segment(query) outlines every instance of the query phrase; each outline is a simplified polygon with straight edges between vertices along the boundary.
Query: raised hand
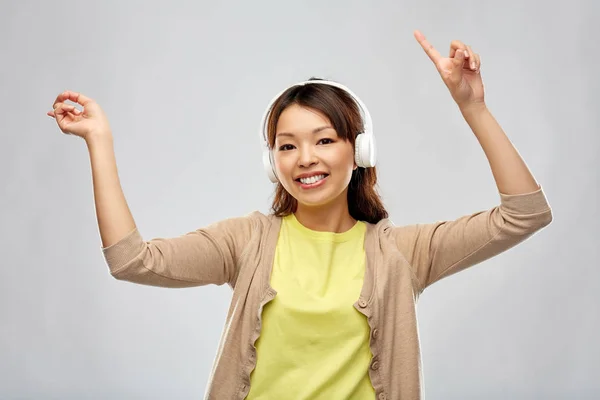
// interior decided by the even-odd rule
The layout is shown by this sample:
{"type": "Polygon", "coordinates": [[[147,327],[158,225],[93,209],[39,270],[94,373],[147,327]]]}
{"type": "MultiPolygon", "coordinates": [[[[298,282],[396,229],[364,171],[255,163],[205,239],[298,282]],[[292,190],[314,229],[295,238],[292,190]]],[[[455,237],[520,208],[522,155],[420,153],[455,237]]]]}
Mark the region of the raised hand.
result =
{"type": "Polygon", "coordinates": [[[60,129],[63,133],[78,136],[86,140],[92,136],[107,136],[111,135],[109,123],[101,107],[93,100],[79,93],[66,91],[58,95],[53,105],[53,110],[46,113],[49,116],[55,118],[60,129]],[[83,107],[83,112],[74,106],[64,103],[68,100],[77,103],[83,107]]]}
{"type": "Polygon", "coordinates": [[[413,35],[434,64],[444,82],[448,88],[453,98],[460,108],[467,108],[473,106],[484,104],[484,88],[480,72],[481,62],[480,56],[472,51],[471,47],[458,40],[451,41],[449,57],[443,57],[424,36],[420,31],[416,30],[413,35]]]}

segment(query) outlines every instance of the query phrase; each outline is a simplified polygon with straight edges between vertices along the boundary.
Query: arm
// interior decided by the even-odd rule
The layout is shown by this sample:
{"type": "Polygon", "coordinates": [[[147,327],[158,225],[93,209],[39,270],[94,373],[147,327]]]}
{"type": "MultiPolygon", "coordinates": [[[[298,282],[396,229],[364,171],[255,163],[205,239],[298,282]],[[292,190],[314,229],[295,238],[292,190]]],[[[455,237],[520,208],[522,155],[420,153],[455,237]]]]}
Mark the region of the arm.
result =
{"type": "Polygon", "coordinates": [[[484,212],[479,212],[451,221],[444,221],[431,224],[421,224],[393,229],[397,245],[413,269],[421,291],[436,281],[495,256],[522,242],[552,221],[552,212],[540,185],[536,182],[523,160],[485,105],[479,58],[469,47],[458,41],[452,41],[449,58],[443,58],[420,32],[416,31],[415,36],[438,70],[487,157],[500,194],[500,205],[484,212]]]}
{"type": "Polygon", "coordinates": [[[110,246],[124,237],[135,228],[135,223],[129,209],[120,185],[115,157],[113,149],[113,140],[112,133],[108,119],[102,109],[96,101],[80,93],[70,91],[66,91],[59,94],[54,101],[52,111],[47,112],[47,115],[55,119],[61,131],[65,134],[81,138],[86,142],[91,163],[94,197],[101,239],[103,246],[110,246]],[[83,107],[83,110],[66,103],[68,100],[83,107]]]}
{"type": "Polygon", "coordinates": [[[249,217],[235,218],[225,220],[175,238],[155,238],[149,241],[144,241],[137,228],[128,206],[118,178],[117,168],[111,135],[104,134],[86,139],[91,160],[95,203],[98,223],[102,240],[102,251],[112,276],[118,279],[146,285],[169,287],[186,287],[213,284],[233,283],[237,276],[237,261],[243,248],[249,240],[253,224],[249,217]]]}
{"type": "Polygon", "coordinates": [[[480,144],[487,158],[499,192],[507,195],[522,194],[538,190],[540,186],[533,177],[526,164],[508,138],[485,104],[479,103],[471,106],[460,107],[461,112],[480,144]]]}
{"type": "Polygon", "coordinates": [[[90,156],[96,212],[102,244],[102,250],[111,273],[115,278],[148,285],[171,287],[181,287],[228,283],[233,286],[237,278],[239,257],[249,240],[255,219],[250,216],[225,220],[176,238],[167,239],[159,238],[144,242],[137,229],[119,181],[110,125],[102,109],[94,100],[76,92],[66,91],[58,95],[48,116],[55,118],[62,133],[79,137],[85,140],[90,156]],[[83,111],[66,103],[67,99],[84,107],[83,111]]]}
{"type": "Polygon", "coordinates": [[[90,158],[95,206],[102,246],[109,247],[123,238],[136,227],[134,220],[127,203],[120,183],[114,151],[112,134],[106,133],[96,136],[90,135],[86,140],[90,158]]]}
{"type": "Polygon", "coordinates": [[[522,242],[540,229],[548,225],[552,220],[552,212],[543,191],[529,171],[525,163],[489,111],[485,106],[475,106],[460,109],[485,152],[498,188],[500,199],[500,205],[484,212],[480,212],[465,216],[454,221],[445,221],[432,224],[422,224],[399,228],[395,230],[397,244],[413,268],[421,290],[441,279],[499,254],[522,242]]]}
{"type": "Polygon", "coordinates": [[[552,211],[541,188],[530,193],[511,195],[500,193],[500,204],[488,210],[467,215],[452,221],[441,221],[429,224],[418,224],[394,228],[392,232],[397,245],[413,270],[419,285],[419,293],[432,284],[446,277],[482,262],[509,249],[522,242],[547,225],[552,221],[552,211]]]}
{"type": "Polygon", "coordinates": [[[481,74],[481,64],[479,55],[461,41],[455,40],[451,42],[449,57],[443,57],[424,36],[421,32],[415,31],[415,37],[438,71],[465,119],[482,147],[487,158],[500,193],[507,194],[522,194],[532,192],[540,188],[525,163],[486,106],[484,98],[484,87],[481,74]]]}
{"type": "Polygon", "coordinates": [[[145,242],[136,227],[116,244],[102,248],[102,251],[112,276],[117,279],[146,285],[179,288],[215,284],[220,285],[227,283],[234,287],[239,272],[238,261],[246,245],[250,241],[252,230],[256,228],[250,215],[241,217],[226,219],[174,238],[155,238],[145,242]]]}

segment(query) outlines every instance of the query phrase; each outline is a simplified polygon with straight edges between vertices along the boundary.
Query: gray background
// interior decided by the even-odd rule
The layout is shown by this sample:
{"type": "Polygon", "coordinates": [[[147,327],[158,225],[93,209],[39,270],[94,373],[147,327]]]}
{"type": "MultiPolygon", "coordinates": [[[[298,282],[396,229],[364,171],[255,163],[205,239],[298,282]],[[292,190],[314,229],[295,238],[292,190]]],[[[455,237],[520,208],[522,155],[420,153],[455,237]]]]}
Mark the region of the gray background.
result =
{"type": "Polygon", "coordinates": [[[427,399],[588,399],[600,397],[598,206],[599,139],[598,2],[579,0],[551,6],[545,1],[513,2],[482,1],[438,2],[227,2],[65,2],[3,1],[0,22],[1,193],[0,200],[0,399],[189,399],[203,396],[230,299],[228,286],[181,289],[151,288],[113,280],[104,263],[94,209],[89,156],[83,139],[61,134],[54,120],[45,115],[59,91],[78,90],[98,101],[111,120],[121,182],[138,227],[145,238],[176,236],[220,219],[269,209],[272,187],[262,170],[257,127],[267,101],[285,86],[316,74],[349,85],[370,106],[379,146],[380,190],[396,225],[453,218],[497,205],[499,197],[485,157],[434,67],[411,34],[419,28],[445,56],[453,38],[469,44],[482,56],[482,72],[489,106],[545,190],[555,214],[553,223],[523,244],[483,264],[439,282],[425,292],[418,307],[427,399]]]}

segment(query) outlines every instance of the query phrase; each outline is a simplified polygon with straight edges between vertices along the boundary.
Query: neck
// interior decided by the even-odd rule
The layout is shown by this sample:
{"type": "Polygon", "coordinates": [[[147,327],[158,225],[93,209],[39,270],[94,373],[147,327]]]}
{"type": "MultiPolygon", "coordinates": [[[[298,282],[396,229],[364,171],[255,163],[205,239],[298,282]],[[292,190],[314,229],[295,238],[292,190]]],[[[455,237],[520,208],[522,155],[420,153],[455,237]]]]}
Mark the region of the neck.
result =
{"type": "Polygon", "coordinates": [[[299,203],[295,214],[296,218],[302,225],[311,230],[341,233],[350,229],[355,225],[356,221],[350,214],[348,209],[347,200],[342,204],[334,204],[315,207],[304,206],[299,203]]]}

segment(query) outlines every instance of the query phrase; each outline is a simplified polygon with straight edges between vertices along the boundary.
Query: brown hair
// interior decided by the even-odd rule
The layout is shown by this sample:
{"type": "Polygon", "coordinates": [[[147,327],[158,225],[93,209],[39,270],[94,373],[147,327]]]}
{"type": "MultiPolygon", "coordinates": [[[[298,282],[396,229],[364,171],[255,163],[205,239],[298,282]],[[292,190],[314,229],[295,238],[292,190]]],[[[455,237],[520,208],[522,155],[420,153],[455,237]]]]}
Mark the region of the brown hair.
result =
{"type": "MultiPolygon", "coordinates": [[[[294,104],[320,111],[329,119],[340,139],[350,141],[354,149],[356,135],[363,130],[363,122],[358,106],[350,95],[342,89],[327,84],[306,84],[308,85],[295,86],[285,91],[273,104],[267,123],[267,136],[270,149],[274,147],[277,122],[282,112],[289,106],[294,104]]],[[[349,213],[354,219],[372,223],[376,223],[389,216],[375,187],[377,183],[376,167],[364,168],[358,167],[353,171],[347,194],[349,213]]],[[[281,183],[277,183],[272,206],[273,215],[280,217],[286,216],[296,211],[298,201],[285,190],[281,183]]],[[[318,82],[321,78],[309,78],[318,82]]]]}

